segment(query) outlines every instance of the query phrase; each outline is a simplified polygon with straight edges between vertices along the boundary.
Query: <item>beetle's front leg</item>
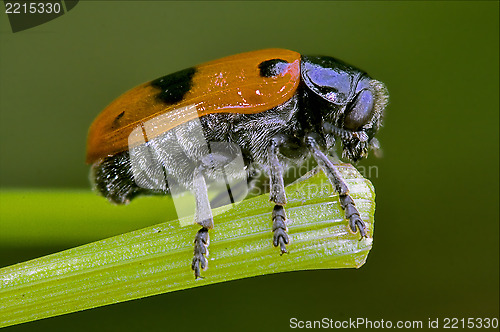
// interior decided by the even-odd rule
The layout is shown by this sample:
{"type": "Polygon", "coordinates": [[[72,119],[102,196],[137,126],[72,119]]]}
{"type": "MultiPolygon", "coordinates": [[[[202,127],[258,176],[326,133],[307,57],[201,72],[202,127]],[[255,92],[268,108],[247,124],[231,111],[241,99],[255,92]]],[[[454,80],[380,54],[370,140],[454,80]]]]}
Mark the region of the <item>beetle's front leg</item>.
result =
{"type": "Polygon", "coordinates": [[[305,138],[305,142],[310,151],[317,162],[324,171],[331,183],[339,194],[340,203],[345,212],[345,216],[349,221],[350,228],[355,234],[358,229],[362,238],[367,237],[366,226],[362,220],[353,200],[349,194],[349,190],[340,173],[335,167],[328,157],[321,151],[314,136],[316,134],[308,134],[305,138]]]}
{"type": "Polygon", "coordinates": [[[289,244],[289,238],[287,232],[285,211],[283,205],[286,205],[286,197],[283,176],[283,170],[277,156],[280,146],[285,143],[286,138],[282,136],[277,136],[272,138],[268,147],[268,152],[270,184],[270,200],[276,204],[273,210],[272,215],[273,227],[272,225],[273,237],[273,244],[275,247],[280,246],[281,254],[287,253],[286,244],[289,244]]]}
{"type": "Polygon", "coordinates": [[[191,266],[196,278],[201,278],[200,269],[205,270],[208,265],[207,257],[208,253],[209,237],[208,230],[213,228],[213,217],[208,197],[207,187],[203,173],[205,168],[202,164],[195,169],[193,176],[193,182],[194,194],[196,202],[195,222],[201,225],[202,227],[196,234],[194,242],[194,255],[191,266]]]}

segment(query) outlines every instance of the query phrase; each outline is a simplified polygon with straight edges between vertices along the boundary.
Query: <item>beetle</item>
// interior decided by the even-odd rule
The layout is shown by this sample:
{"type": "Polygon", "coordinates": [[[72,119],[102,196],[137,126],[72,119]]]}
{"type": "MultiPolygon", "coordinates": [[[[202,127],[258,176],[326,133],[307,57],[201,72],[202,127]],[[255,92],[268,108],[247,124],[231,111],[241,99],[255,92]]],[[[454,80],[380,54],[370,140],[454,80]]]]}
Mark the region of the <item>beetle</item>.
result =
{"type": "Polygon", "coordinates": [[[207,268],[209,229],[213,228],[213,217],[207,193],[207,183],[216,178],[214,169],[229,164],[239,152],[249,179],[253,176],[249,169],[256,167],[264,171],[270,182],[269,196],[275,206],[272,212],[273,245],[279,248],[281,254],[286,253],[289,242],[284,206],[286,202],[283,175],[286,170],[300,164],[311,155],[323,170],[337,192],[351,231],[368,238],[367,231],[345,182],[328,155],[333,154],[336,143],[341,144],[343,158],[354,162],[368,155],[369,150],[379,148],[375,135],[382,124],[384,110],[388,102],[388,91],[383,83],[373,79],[365,72],[330,56],[305,56],[293,51],[281,49],[266,49],[234,55],[183,70],[140,85],[117,98],[98,115],[89,129],[86,160],[91,165],[91,177],[95,189],[110,201],[117,204],[125,204],[138,195],[171,194],[173,186],[192,191],[196,200],[195,222],[201,226],[194,239],[194,255],[191,266],[196,278],[202,277],[200,271],[207,268]],[[211,149],[213,142],[228,143],[227,148],[211,149]]]}

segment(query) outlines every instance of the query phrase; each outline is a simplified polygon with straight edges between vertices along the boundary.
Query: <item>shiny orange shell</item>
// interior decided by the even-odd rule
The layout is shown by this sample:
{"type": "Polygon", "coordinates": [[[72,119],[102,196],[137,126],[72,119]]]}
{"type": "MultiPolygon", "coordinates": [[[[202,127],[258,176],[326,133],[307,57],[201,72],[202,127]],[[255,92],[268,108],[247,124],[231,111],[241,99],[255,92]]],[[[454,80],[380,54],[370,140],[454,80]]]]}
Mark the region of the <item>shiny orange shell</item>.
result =
{"type": "Polygon", "coordinates": [[[172,104],[163,102],[158,96],[162,90],[148,82],[130,90],[112,102],[94,121],[89,130],[86,163],[93,163],[101,159],[127,150],[131,147],[144,143],[187,121],[213,113],[238,113],[253,114],[268,110],[281,104],[293,96],[297,89],[300,79],[300,53],[282,49],[267,49],[230,56],[194,67],[195,72],[190,82],[191,86],[180,101],[172,104]],[[288,66],[279,75],[268,77],[261,76],[259,66],[263,61],[278,59],[288,61],[288,66]]]}

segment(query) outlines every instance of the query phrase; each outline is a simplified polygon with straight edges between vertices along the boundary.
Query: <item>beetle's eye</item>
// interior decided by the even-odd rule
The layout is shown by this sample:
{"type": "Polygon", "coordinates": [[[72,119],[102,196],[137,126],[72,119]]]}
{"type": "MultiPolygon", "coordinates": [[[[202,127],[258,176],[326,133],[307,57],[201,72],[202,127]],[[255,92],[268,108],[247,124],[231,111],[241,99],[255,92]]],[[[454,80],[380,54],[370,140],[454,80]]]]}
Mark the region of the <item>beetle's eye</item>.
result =
{"type": "Polygon", "coordinates": [[[352,130],[358,130],[361,126],[365,125],[367,121],[371,118],[372,114],[374,100],[373,95],[371,91],[366,89],[359,92],[351,104],[349,109],[347,110],[345,119],[344,120],[344,124],[345,128],[352,130]]]}

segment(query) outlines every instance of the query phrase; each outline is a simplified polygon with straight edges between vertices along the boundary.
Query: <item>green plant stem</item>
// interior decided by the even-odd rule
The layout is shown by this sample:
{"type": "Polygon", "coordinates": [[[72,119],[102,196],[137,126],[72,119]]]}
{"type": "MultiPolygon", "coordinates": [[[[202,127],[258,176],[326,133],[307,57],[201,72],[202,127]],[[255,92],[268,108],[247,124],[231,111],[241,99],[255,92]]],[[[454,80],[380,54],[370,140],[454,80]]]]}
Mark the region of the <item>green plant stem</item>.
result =
{"type": "Polygon", "coordinates": [[[190,224],[187,228],[178,226],[182,221],[176,220],[113,237],[33,260],[0,269],[0,326],[6,326],[148,296],[178,290],[236,279],[279,272],[310,269],[357,268],[363,265],[371,248],[375,207],[373,186],[350,165],[345,164],[338,167],[346,180],[353,198],[368,228],[369,238],[360,241],[359,234],[352,234],[349,230],[336,194],[322,172],[313,173],[286,187],[288,201],[286,211],[289,221],[288,228],[291,242],[288,246],[289,254],[279,255],[279,249],[272,247],[271,214],[273,206],[265,195],[246,200],[215,217],[215,228],[210,231],[210,244],[209,269],[203,272],[204,279],[195,280],[190,265],[193,253],[193,239],[200,226],[190,224]]]}

